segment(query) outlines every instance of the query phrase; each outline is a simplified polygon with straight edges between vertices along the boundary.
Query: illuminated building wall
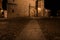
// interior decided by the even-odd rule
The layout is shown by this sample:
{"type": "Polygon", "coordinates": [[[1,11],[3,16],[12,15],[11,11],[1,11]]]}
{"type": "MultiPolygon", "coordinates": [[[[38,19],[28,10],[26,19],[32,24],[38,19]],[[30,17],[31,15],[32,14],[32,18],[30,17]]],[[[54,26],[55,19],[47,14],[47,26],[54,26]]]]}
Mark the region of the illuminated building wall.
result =
{"type": "Polygon", "coordinates": [[[44,0],[40,0],[39,2],[38,0],[38,16],[44,16],[44,0]]]}
{"type": "Polygon", "coordinates": [[[36,4],[36,2],[35,4],[36,0],[30,0],[29,3],[29,13],[30,17],[34,17],[36,13],[36,6],[35,8],[36,4]]]}
{"type": "Polygon", "coordinates": [[[8,11],[8,16],[9,18],[16,17],[24,17],[29,15],[29,1],[27,0],[8,0],[8,9],[7,7],[8,11]]]}
{"type": "MultiPolygon", "coordinates": [[[[35,16],[36,12],[35,8],[36,4],[36,2],[35,4],[36,0],[8,0],[8,9],[7,7],[8,11],[8,16],[11,17],[21,17],[30,16],[28,15],[33,16],[31,15],[35,16]],[[29,7],[30,7],[30,8],[29,9],[29,7]]],[[[43,13],[44,5],[44,1],[42,0],[38,2],[38,7],[41,7],[42,10],[41,13],[38,13],[38,16],[43,16],[44,14],[43,13]],[[41,4],[41,5],[40,6],[40,4],[41,4]]],[[[40,10],[40,9],[39,8],[39,10],[40,10]]]]}
{"type": "Polygon", "coordinates": [[[17,7],[16,0],[8,0],[7,11],[8,9],[8,18],[18,17],[16,16],[18,16],[17,7]]]}
{"type": "MultiPolygon", "coordinates": [[[[37,12],[38,17],[43,16],[44,16],[44,0],[38,0],[38,14],[37,12]]],[[[37,13],[36,8],[36,0],[30,0],[30,16],[36,16],[36,11],[37,13]]]]}
{"type": "Polygon", "coordinates": [[[18,0],[16,1],[17,5],[17,11],[19,14],[19,16],[24,17],[29,15],[29,0],[18,0]]]}

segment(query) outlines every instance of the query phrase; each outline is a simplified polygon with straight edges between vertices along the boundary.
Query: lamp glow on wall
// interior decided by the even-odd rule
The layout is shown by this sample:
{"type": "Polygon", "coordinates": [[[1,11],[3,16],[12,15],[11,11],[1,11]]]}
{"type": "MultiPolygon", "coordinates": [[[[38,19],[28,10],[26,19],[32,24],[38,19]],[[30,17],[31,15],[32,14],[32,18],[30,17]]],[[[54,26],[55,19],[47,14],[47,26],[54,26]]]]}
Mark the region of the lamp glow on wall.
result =
{"type": "Polygon", "coordinates": [[[38,8],[38,13],[42,12],[41,11],[41,8],[38,8]]]}
{"type": "Polygon", "coordinates": [[[3,12],[3,10],[0,11],[3,12]]]}

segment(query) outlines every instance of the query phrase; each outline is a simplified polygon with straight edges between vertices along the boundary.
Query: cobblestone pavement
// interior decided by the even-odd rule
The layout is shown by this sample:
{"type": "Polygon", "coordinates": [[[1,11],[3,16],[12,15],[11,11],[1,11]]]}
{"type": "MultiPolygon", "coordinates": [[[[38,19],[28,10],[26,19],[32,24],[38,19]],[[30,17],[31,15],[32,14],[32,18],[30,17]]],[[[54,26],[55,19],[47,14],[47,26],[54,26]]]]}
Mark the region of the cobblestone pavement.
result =
{"type": "Polygon", "coordinates": [[[26,19],[22,18],[24,19],[17,18],[13,18],[15,19],[10,19],[6,21],[7,20],[3,21],[5,20],[1,21],[0,22],[0,40],[15,40],[15,39],[25,27],[25,26],[29,21],[31,19],[28,19],[24,18],[26,19]]]}
{"type": "Polygon", "coordinates": [[[40,18],[42,19],[38,18],[34,19],[36,18],[29,19],[25,19],[27,18],[21,20],[20,18],[16,19],[18,18],[14,19],[9,20],[11,19],[8,20],[10,21],[0,21],[0,40],[60,40],[60,30],[59,32],[60,28],[60,19],[59,18],[55,19],[57,18],[40,18]]]}
{"type": "Polygon", "coordinates": [[[23,30],[19,35],[16,40],[46,40],[43,33],[42,32],[38,23],[36,20],[31,20],[26,26],[23,30]]]}
{"type": "Polygon", "coordinates": [[[45,36],[46,39],[49,40],[60,40],[60,30],[59,32],[60,28],[60,18],[46,18],[42,19],[39,19],[38,22],[42,31],[45,36]]]}

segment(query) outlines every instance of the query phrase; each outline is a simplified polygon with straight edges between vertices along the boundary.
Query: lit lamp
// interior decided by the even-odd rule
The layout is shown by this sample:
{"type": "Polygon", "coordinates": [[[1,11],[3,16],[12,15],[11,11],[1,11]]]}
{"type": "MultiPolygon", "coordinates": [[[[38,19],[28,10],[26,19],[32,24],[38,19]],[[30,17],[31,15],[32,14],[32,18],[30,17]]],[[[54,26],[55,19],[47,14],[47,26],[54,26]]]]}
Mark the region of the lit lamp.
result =
{"type": "Polygon", "coordinates": [[[38,8],[38,13],[42,12],[41,11],[41,8],[38,8]]]}
{"type": "Polygon", "coordinates": [[[0,10],[0,14],[2,14],[3,10],[0,10]]]}

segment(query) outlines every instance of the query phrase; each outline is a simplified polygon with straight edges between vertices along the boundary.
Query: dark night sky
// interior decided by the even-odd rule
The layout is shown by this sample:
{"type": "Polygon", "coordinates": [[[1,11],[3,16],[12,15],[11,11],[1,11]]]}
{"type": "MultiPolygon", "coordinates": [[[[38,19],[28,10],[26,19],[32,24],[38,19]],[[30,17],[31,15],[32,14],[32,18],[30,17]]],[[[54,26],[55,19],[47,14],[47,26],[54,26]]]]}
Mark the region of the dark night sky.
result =
{"type": "Polygon", "coordinates": [[[3,0],[2,3],[2,8],[5,10],[7,10],[7,0],[3,0]]]}
{"type": "MultiPolygon", "coordinates": [[[[60,1],[58,0],[44,0],[45,8],[50,9],[55,9],[60,10],[60,1]]],[[[7,0],[3,0],[2,5],[3,3],[2,7],[3,5],[3,9],[7,9],[7,0]]]]}
{"type": "Polygon", "coordinates": [[[50,9],[55,9],[53,10],[57,9],[55,10],[60,10],[60,1],[58,0],[44,0],[45,8],[50,9]]]}

